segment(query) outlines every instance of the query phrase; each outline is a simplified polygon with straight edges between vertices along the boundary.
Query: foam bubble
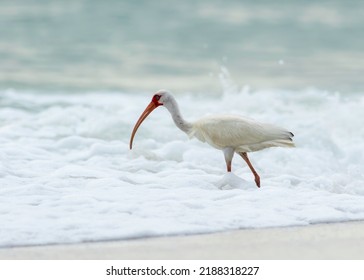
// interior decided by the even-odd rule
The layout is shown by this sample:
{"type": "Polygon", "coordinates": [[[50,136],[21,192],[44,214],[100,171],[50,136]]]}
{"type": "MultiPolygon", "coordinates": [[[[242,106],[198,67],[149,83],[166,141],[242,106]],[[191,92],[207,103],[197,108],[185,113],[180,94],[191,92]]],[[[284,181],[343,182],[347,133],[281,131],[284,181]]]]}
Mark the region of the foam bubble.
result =
{"type": "Polygon", "coordinates": [[[190,121],[204,115],[223,112],[238,114],[286,127],[294,132],[297,149],[274,148],[250,154],[250,158],[261,178],[261,189],[256,188],[253,176],[243,160],[236,156],[233,161],[233,173],[227,175],[223,153],[195,140],[191,140],[176,128],[167,110],[158,107],[140,127],[134,141],[133,150],[129,150],[130,133],[137,119],[150,100],[150,96],[123,93],[63,94],[51,94],[47,95],[16,92],[2,92],[0,111],[0,224],[0,246],[9,246],[52,243],[77,242],[89,240],[119,239],[162,235],[212,232],[230,229],[301,225],[316,223],[364,219],[364,176],[362,171],[364,164],[364,128],[362,124],[364,99],[362,95],[345,96],[312,89],[293,92],[281,91],[252,91],[246,87],[241,90],[236,86],[229,84],[228,72],[220,78],[225,79],[223,96],[185,94],[176,96],[182,112],[190,121]]]}

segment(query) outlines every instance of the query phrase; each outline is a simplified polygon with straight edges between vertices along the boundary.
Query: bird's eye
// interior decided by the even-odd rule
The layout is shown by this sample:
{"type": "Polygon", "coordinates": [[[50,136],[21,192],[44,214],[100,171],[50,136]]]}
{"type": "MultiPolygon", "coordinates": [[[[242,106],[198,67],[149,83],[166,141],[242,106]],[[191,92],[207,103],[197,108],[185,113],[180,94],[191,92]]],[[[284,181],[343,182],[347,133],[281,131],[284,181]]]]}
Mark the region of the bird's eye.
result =
{"type": "Polygon", "coordinates": [[[155,98],[158,102],[160,100],[161,96],[162,95],[155,95],[155,98]]]}

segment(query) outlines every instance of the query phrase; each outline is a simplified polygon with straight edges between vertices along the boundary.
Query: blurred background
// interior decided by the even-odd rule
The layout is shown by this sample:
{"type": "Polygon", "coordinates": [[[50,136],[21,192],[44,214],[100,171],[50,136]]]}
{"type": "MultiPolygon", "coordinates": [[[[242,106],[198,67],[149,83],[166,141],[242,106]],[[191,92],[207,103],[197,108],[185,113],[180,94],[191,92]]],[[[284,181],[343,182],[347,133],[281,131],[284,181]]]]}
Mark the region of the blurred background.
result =
{"type": "Polygon", "coordinates": [[[76,92],[109,90],[135,92],[155,90],[161,88],[167,88],[174,91],[215,92],[220,90],[219,76],[222,66],[226,68],[239,85],[249,85],[253,88],[286,89],[299,89],[311,87],[332,91],[349,92],[363,92],[364,54],[364,1],[323,1],[291,1],[277,0],[273,1],[209,0],[161,1],[91,0],[0,0],[0,90],[11,88],[16,90],[57,91],[76,92]]]}
{"type": "Polygon", "coordinates": [[[231,0],[0,0],[0,247],[129,239],[158,236],[196,234],[246,228],[281,227],[360,220],[364,220],[364,109],[363,79],[364,67],[364,1],[257,0],[253,1],[231,0]],[[284,127],[295,133],[296,149],[268,149],[252,155],[251,160],[262,179],[263,188],[258,193],[249,169],[240,157],[235,158],[233,173],[225,176],[226,168],[222,153],[196,140],[187,141],[187,136],[176,128],[166,109],[155,110],[142,125],[135,138],[133,151],[129,149],[130,135],[137,120],[150,101],[151,94],[162,87],[177,94],[182,113],[190,122],[206,115],[225,113],[244,116],[284,127]]]}

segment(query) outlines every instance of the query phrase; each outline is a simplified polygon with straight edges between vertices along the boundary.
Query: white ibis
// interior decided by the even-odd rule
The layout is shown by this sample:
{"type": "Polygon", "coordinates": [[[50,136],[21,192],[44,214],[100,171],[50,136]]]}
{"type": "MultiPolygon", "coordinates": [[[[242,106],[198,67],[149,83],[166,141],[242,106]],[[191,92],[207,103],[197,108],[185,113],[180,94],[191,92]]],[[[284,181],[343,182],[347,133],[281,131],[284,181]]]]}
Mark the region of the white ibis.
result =
{"type": "Polygon", "coordinates": [[[295,146],[292,140],[293,134],[287,130],[270,124],[261,123],[256,121],[236,116],[228,115],[217,115],[204,117],[193,123],[188,122],[184,120],[179,110],[178,104],[175,99],[168,91],[160,90],[154,94],[151,101],[139,118],[133,129],[130,140],[130,149],[132,149],[133,140],[136,132],[141,124],[154,109],[160,106],[166,107],[170,113],[177,127],[187,134],[190,138],[195,137],[202,142],[206,142],[213,147],[223,151],[228,172],[231,172],[232,159],[235,152],[243,158],[254,175],[256,184],[259,189],[260,185],[260,178],[249,160],[247,153],[256,151],[271,147],[293,147],[295,146]]]}

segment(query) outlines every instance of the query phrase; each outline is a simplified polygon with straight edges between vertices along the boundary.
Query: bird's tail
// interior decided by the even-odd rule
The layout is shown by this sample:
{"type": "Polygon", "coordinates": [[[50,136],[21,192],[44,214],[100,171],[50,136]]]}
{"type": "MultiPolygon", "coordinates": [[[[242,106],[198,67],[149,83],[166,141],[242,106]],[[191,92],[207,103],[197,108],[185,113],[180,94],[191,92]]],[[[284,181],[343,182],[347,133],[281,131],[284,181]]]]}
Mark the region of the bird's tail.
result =
{"type": "Polygon", "coordinates": [[[284,136],[281,138],[274,140],[269,141],[267,142],[271,142],[272,146],[283,147],[295,147],[295,145],[292,138],[294,137],[294,134],[291,132],[285,131],[284,136]]]}
{"type": "Polygon", "coordinates": [[[292,132],[284,131],[284,133],[280,135],[277,135],[277,138],[269,140],[255,144],[252,144],[244,146],[246,152],[247,151],[252,151],[250,152],[256,151],[267,148],[274,147],[295,147],[295,145],[292,138],[294,136],[292,132]]]}
{"type": "Polygon", "coordinates": [[[295,144],[292,139],[279,139],[277,140],[269,141],[266,143],[271,142],[271,147],[295,147],[295,144]]]}

